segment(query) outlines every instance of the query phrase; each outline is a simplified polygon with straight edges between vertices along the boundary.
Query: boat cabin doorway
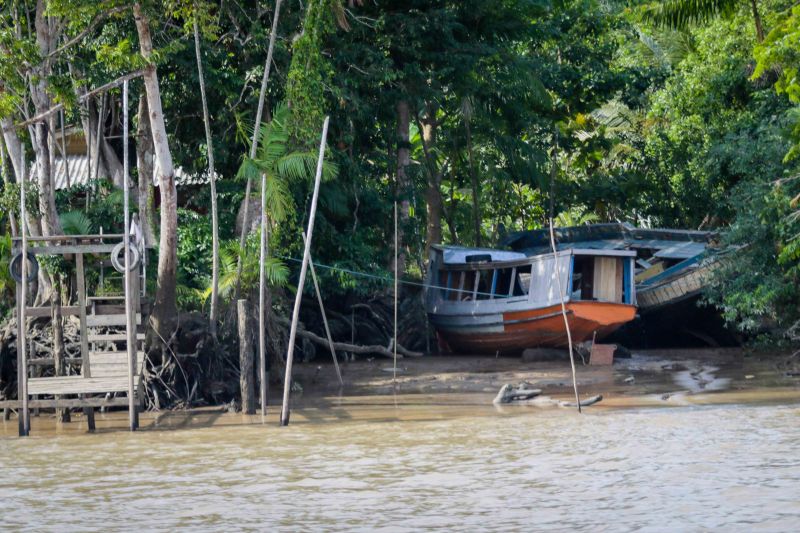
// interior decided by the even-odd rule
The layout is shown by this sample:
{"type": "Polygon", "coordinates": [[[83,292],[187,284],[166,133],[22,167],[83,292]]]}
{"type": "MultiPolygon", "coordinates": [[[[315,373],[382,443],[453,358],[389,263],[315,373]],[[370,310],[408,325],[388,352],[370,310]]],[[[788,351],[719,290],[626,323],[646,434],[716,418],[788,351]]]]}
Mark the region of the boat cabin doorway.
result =
{"type": "Polygon", "coordinates": [[[631,258],[600,255],[576,255],[573,258],[571,273],[571,290],[570,299],[574,301],[595,301],[617,303],[633,303],[631,276],[631,258]]]}

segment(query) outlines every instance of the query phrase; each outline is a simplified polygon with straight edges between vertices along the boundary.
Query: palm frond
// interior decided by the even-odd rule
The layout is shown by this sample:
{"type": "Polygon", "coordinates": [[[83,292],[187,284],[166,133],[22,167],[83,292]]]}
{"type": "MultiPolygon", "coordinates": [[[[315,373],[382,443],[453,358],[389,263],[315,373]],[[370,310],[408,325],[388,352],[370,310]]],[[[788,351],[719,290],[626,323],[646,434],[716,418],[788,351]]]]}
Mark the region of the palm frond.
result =
{"type": "Polygon", "coordinates": [[[277,222],[281,222],[285,220],[292,206],[292,196],[287,181],[278,176],[273,176],[266,180],[266,207],[271,219],[277,222]]]}
{"type": "MultiPolygon", "coordinates": [[[[310,181],[315,177],[318,154],[310,152],[294,152],[285,155],[275,162],[275,169],[278,174],[294,181],[310,181]]],[[[322,170],[322,177],[323,181],[334,179],[338,176],[338,166],[332,162],[324,160],[322,170]]]]}
{"type": "Polygon", "coordinates": [[[683,29],[689,26],[706,22],[716,17],[730,13],[739,3],[737,0],[667,0],[649,6],[643,13],[644,19],[658,26],[676,29],[683,29]]]}
{"type": "Polygon", "coordinates": [[[70,211],[59,215],[61,226],[64,233],[68,235],[88,235],[93,233],[93,222],[81,211],[70,211]]]}

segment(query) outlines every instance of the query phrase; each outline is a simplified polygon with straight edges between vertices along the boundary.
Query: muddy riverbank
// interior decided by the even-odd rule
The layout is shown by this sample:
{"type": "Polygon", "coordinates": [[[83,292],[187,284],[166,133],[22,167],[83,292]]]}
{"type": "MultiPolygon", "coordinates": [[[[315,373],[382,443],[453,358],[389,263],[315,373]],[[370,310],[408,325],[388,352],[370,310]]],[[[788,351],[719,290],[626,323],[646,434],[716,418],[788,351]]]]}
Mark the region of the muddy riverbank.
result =
{"type": "MultiPolygon", "coordinates": [[[[338,387],[332,363],[308,363],[295,365],[295,391],[292,396],[292,424],[357,421],[422,420],[518,412],[538,408],[525,406],[492,406],[492,399],[503,384],[527,382],[552,398],[570,400],[573,394],[569,364],[562,361],[528,362],[518,357],[433,356],[398,360],[396,382],[391,360],[380,358],[345,363],[341,365],[345,386],[338,387]]],[[[596,409],[723,404],[800,403],[800,376],[779,366],[784,358],[773,354],[753,354],[740,349],[713,350],[667,350],[635,351],[630,358],[618,358],[612,366],[577,366],[578,388],[582,398],[601,394],[604,400],[590,409],[596,409]]],[[[222,405],[175,411],[147,412],[142,414],[142,429],[169,429],[258,424],[262,423],[262,416],[237,414],[232,406],[222,405]]],[[[81,413],[75,413],[71,424],[56,424],[53,414],[44,412],[32,418],[32,432],[79,433],[86,430],[81,413]]],[[[122,410],[98,414],[98,431],[125,429],[128,414],[122,410]]],[[[266,423],[277,423],[281,389],[272,387],[266,423]]],[[[16,436],[16,419],[3,422],[1,436],[16,436]]]]}

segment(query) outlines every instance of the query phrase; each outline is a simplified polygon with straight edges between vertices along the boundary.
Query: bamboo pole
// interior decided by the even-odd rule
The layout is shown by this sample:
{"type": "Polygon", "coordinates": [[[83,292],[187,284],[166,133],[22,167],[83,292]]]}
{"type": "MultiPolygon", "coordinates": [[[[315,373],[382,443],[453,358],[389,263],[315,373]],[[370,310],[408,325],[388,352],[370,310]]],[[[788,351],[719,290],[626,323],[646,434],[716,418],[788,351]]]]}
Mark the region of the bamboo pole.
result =
{"type": "Polygon", "coordinates": [[[124,221],[123,242],[125,271],[124,276],[125,287],[126,343],[128,362],[128,389],[129,425],[131,431],[135,431],[137,424],[134,381],[136,350],[136,336],[134,316],[134,311],[132,307],[132,275],[130,271],[130,224],[129,201],[128,148],[128,80],[123,82],[123,211],[124,221]]]}
{"type": "MultiPolygon", "coordinates": [[[[265,65],[259,95],[259,100],[255,119],[254,128],[249,157],[252,161],[256,156],[259,139],[260,127],[271,66],[279,16],[282,0],[276,0],[275,13],[273,20],[265,65]]],[[[244,250],[245,242],[248,231],[249,202],[252,185],[250,178],[248,177],[246,185],[245,198],[242,229],[240,237],[240,250],[244,250]]],[[[237,261],[237,272],[235,289],[234,294],[234,300],[238,299],[241,286],[241,275],[243,266],[241,254],[237,261]]],[[[260,291],[264,289],[260,285],[260,291]]],[[[261,345],[258,350],[261,352],[261,345]]],[[[261,315],[261,309],[258,314],[261,315]]]]}
{"type": "Polygon", "coordinates": [[[397,203],[395,200],[394,205],[394,310],[394,325],[393,348],[393,382],[396,382],[397,364],[398,318],[398,220],[397,203]]]}
{"type": "Polygon", "coordinates": [[[26,224],[27,220],[26,195],[27,172],[24,146],[21,153],[20,209],[21,250],[22,254],[21,269],[19,321],[19,337],[17,341],[18,348],[20,352],[19,359],[21,370],[19,375],[21,382],[18,386],[22,409],[20,416],[19,436],[28,436],[30,432],[30,424],[27,382],[28,378],[27,359],[26,317],[27,295],[28,288],[27,283],[28,270],[27,259],[28,246],[26,224]]]}
{"type": "Polygon", "coordinates": [[[203,65],[202,64],[197,14],[195,13],[193,23],[195,50],[202,104],[208,163],[209,181],[211,200],[212,222],[212,286],[209,319],[209,326],[212,337],[216,340],[217,336],[217,323],[219,299],[218,295],[219,285],[219,269],[220,265],[219,254],[219,231],[214,153],[210,122],[205,86],[203,65]]]}
{"type": "Polygon", "coordinates": [[[568,346],[570,358],[573,385],[577,409],[580,414],[581,408],[577,386],[576,373],[571,332],[568,321],[565,303],[565,298],[564,291],[561,285],[561,278],[558,266],[558,256],[554,238],[553,221],[550,217],[549,222],[550,239],[554,260],[554,270],[556,277],[558,290],[560,297],[561,310],[565,326],[568,342],[568,346]]]}
{"type": "Polygon", "coordinates": [[[266,422],[267,391],[266,362],[266,316],[267,312],[266,305],[266,276],[267,242],[266,199],[266,173],[262,173],[261,191],[260,244],[259,275],[259,315],[258,320],[259,328],[258,335],[259,367],[259,389],[261,409],[261,416],[262,424],[266,422]]]}
{"type": "Polygon", "coordinates": [[[310,261],[310,252],[319,193],[329,121],[327,115],[323,125],[313,193],[308,224],[307,236],[305,240],[304,253],[293,311],[288,348],[284,383],[283,400],[280,421],[280,426],[287,426],[289,422],[289,402],[294,348],[297,332],[297,326],[302,298],[302,293],[309,261],[310,261]]]}
{"type": "MultiPolygon", "coordinates": [[[[314,265],[313,258],[309,257],[309,266],[322,317],[327,340],[337,376],[341,387],[344,384],[337,358],[333,340],[331,335],[326,313],[318,282],[314,265]]],[[[305,232],[303,234],[304,243],[306,239],[305,232]]]]}

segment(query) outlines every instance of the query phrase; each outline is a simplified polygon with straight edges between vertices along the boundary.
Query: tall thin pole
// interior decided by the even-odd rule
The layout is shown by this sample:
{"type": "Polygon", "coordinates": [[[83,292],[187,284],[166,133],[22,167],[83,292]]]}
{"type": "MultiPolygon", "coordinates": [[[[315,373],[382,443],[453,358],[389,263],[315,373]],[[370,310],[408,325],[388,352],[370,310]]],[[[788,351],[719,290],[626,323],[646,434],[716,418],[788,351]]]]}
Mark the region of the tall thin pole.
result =
{"type": "MultiPolygon", "coordinates": [[[[252,140],[249,156],[252,161],[256,156],[259,139],[260,128],[263,111],[266,92],[270,73],[279,16],[282,0],[276,0],[275,12],[272,25],[267,55],[261,84],[252,140]]],[[[244,250],[245,242],[248,231],[249,205],[250,194],[252,186],[251,180],[248,178],[246,183],[245,200],[243,215],[243,223],[240,238],[240,250],[244,250]]],[[[234,294],[234,300],[238,300],[240,289],[240,283],[243,264],[241,254],[237,262],[237,269],[236,284],[234,294]]]]}
{"type": "Polygon", "coordinates": [[[261,188],[260,245],[259,280],[259,330],[258,334],[259,350],[259,360],[260,394],[261,412],[262,424],[266,421],[267,392],[266,373],[266,288],[267,231],[266,208],[266,190],[267,180],[266,173],[262,173],[261,188]]]}
{"type": "Polygon", "coordinates": [[[555,244],[553,225],[553,219],[549,218],[549,224],[550,238],[554,261],[554,267],[560,299],[561,309],[568,341],[568,346],[571,366],[573,385],[577,409],[580,414],[581,408],[577,386],[576,373],[571,332],[567,316],[565,301],[565,294],[561,284],[561,277],[559,269],[557,250],[555,244]]]}
{"type": "Polygon", "coordinates": [[[394,205],[394,292],[394,325],[393,348],[393,382],[396,382],[397,366],[397,348],[398,326],[398,218],[397,203],[395,200],[394,205]]]}
{"type": "Polygon", "coordinates": [[[329,117],[326,116],[323,126],[311,205],[303,258],[294,306],[291,325],[286,365],[286,370],[284,382],[283,401],[280,420],[280,426],[286,426],[289,422],[289,403],[293,358],[293,354],[297,331],[297,327],[304,283],[310,257],[310,252],[319,193],[329,121],[329,117]]]}
{"type": "Polygon", "coordinates": [[[125,285],[125,301],[128,368],[128,383],[129,423],[131,432],[136,429],[136,410],[134,382],[136,352],[135,347],[136,337],[134,317],[132,307],[131,281],[132,275],[130,271],[130,242],[129,190],[128,145],[128,83],[126,79],[123,84],[123,199],[124,233],[123,239],[124,245],[124,259],[125,271],[124,275],[125,285]]]}
{"type": "Polygon", "coordinates": [[[211,223],[212,227],[212,286],[209,319],[209,326],[212,337],[216,340],[217,334],[219,275],[219,228],[217,203],[216,180],[213,141],[210,126],[210,119],[205,88],[204,73],[201,56],[198,21],[196,12],[193,23],[195,50],[203,111],[204,124],[208,162],[208,167],[212,217],[211,223]]]}
{"type": "Polygon", "coordinates": [[[20,353],[21,372],[18,374],[22,381],[18,389],[21,393],[21,405],[20,436],[28,436],[30,432],[30,421],[28,404],[27,339],[26,309],[27,305],[27,281],[28,273],[27,260],[28,246],[26,224],[27,219],[26,196],[27,171],[25,157],[24,145],[21,152],[20,209],[20,227],[22,246],[21,277],[20,305],[19,314],[19,330],[21,334],[21,338],[17,340],[20,353]]]}

